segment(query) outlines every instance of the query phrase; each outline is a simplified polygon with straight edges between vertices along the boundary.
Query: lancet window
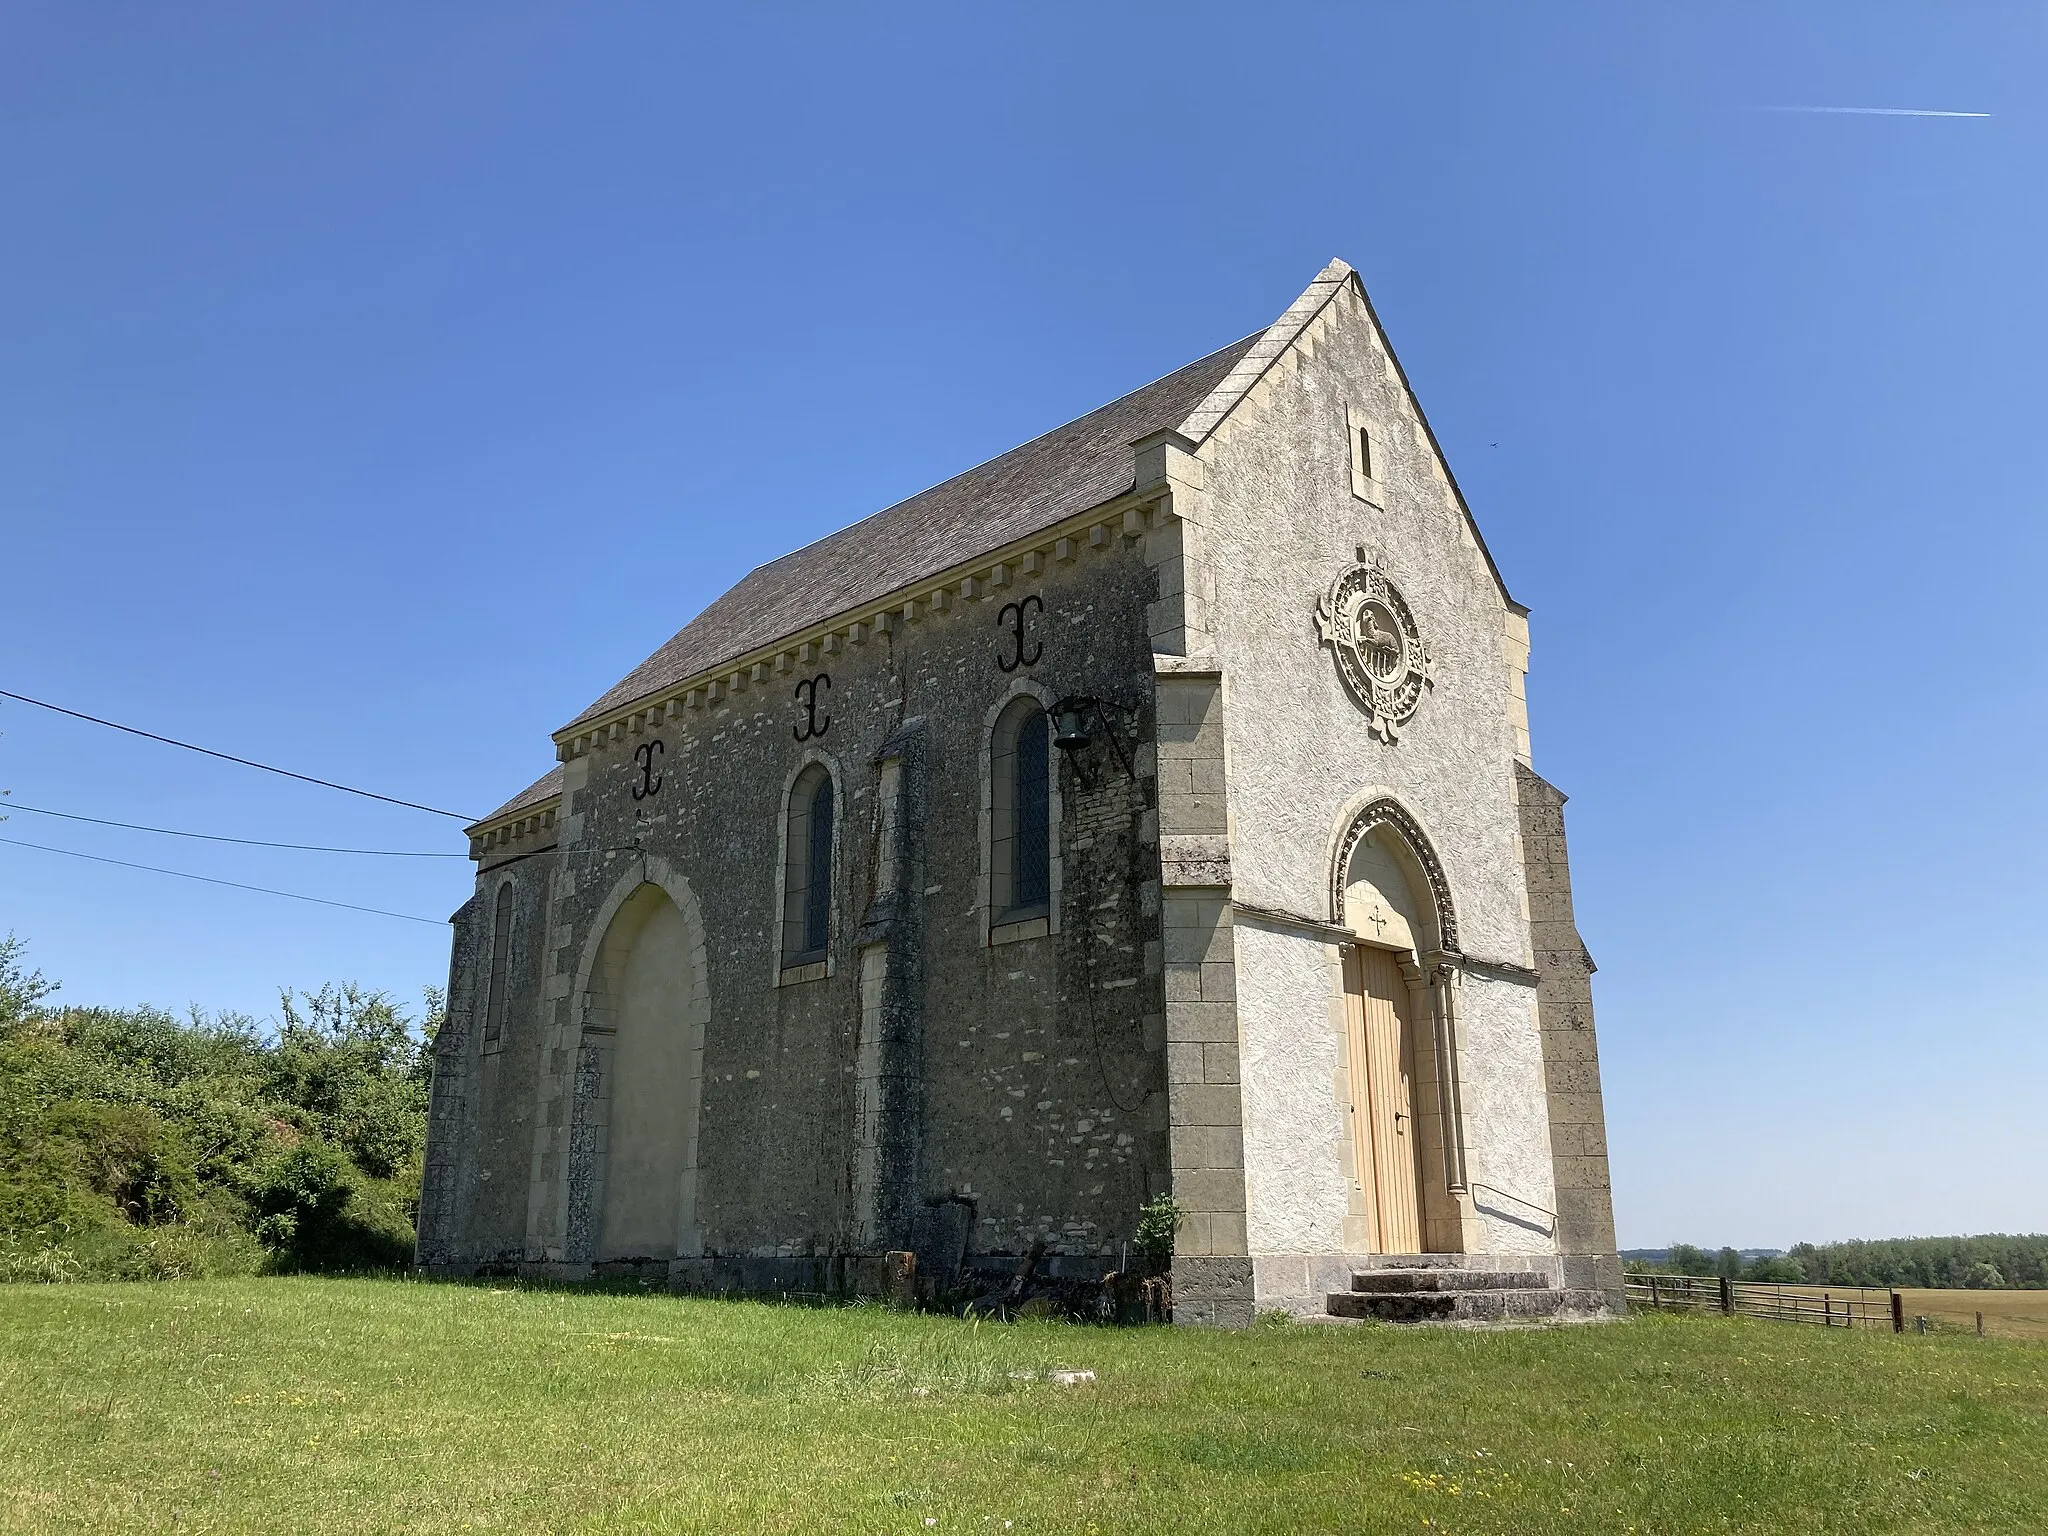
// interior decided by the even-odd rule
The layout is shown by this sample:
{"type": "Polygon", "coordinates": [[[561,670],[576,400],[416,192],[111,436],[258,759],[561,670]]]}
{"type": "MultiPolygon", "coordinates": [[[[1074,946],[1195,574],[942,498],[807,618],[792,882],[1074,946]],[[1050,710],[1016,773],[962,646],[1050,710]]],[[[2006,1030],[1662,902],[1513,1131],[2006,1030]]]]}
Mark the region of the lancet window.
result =
{"type": "Polygon", "coordinates": [[[510,950],[513,924],[514,893],[511,882],[507,881],[499,887],[495,905],[485,1017],[484,1038],[486,1045],[501,1040],[507,1001],[510,950]]]}
{"type": "Polygon", "coordinates": [[[1047,914],[1050,904],[1051,827],[1050,818],[1051,751],[1047,717],[1036,699],[1019,696],[998,716],[991,748],[992,791],[990,868],[992,905],[998,924],[1047,914]]]}
{"type": "Polygon", "coordinates": [[[786,823],[782,951],[784,968],[824,961],[830,943],[831,883],[835,813],[833,782],[827,768],[814,762],[797,777],[790,790],[786,823]]]}

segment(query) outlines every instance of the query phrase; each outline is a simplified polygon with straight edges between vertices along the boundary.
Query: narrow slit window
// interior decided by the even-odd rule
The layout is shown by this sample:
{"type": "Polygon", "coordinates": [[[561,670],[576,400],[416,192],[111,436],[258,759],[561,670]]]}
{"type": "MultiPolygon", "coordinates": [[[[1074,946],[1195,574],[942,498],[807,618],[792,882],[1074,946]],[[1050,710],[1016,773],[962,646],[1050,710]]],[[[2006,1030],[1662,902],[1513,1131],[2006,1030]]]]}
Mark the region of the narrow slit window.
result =
{"type": "Polygon", "coordinates": [[[1351,488],[1354,495],[1369,501],[1375,501],[1379,494],[1373,427],[1366,414],[1354,405],[1347,404],[1345,408],[1350,457],[1351,488]]]}
{"type": "Polygon", "coordinates": [[[509,955],[513,916],[513,892],[511,883],[500,886],[496,900],[488,982],[484,1037],[487,1044],[501,1040],[506,1007],[509,972],[509,955]]]}

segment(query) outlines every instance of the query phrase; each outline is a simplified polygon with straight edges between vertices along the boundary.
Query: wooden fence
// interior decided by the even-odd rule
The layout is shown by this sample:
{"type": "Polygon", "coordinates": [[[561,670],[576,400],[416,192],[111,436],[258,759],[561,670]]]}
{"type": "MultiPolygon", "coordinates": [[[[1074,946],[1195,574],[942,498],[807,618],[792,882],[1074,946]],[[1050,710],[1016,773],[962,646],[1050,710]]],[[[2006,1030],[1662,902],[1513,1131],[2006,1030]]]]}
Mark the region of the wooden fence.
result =
{"type": "Polygon", "coordinates": [[[1658,1310],[1705,1311],[1832,1327],[1880,1328],[1904,1333],[1907,1319],[1899,1290],[1854,1287],[1816,1288],[1703,1277],[1629,1273],[1624,1280],[1629,1304],[1658,1310]]]}

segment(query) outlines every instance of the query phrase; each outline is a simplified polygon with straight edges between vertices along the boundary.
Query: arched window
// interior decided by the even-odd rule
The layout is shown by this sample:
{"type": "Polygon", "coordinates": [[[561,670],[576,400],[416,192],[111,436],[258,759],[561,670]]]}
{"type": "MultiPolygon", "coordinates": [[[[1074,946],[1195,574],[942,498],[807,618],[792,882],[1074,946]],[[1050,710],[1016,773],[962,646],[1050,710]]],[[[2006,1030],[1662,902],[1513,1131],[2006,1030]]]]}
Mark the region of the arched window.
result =
{"type": "Polygon", "coordinates": [[[496,900],[488,982],[484,1037],[486,1044],[500,1041],[506,1008],[514,896],[510,881],[500,886],[496,900]]]}
{"type": "Polygon", "coordinates": [[[831,884],[834,823],[834,796],[831,776],[823,765],[814,763],[800,774],[790,790],[786,824],[782,952],[784,968],[824,961],[830,940],[831,884]]]}
{"type": "Polygon", "coordinates": [[[1001,924],[1050,913],[1050,746],[1047,716],[1035,698],[1018,697],[998,717],[991,748],[992,801],[991,806],[990,893],[994,921],[1001,924]]]}

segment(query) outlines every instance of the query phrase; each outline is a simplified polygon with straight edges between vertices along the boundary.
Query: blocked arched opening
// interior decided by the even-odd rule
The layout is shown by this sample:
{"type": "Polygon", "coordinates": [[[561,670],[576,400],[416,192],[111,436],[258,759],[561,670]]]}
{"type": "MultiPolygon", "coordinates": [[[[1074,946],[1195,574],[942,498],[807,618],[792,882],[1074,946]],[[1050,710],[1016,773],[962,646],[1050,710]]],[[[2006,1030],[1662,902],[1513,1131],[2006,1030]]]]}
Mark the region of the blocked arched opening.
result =
{"type": "Polygon", "coordinates": [[[697,1220],[699,1127],[705,1030],[709,1014],[702,931],[691,901],[686,911],[660,884],[649,881],[634,888],[612,914],[589,979],[584,1008],[584,1038],[600,1047],[594,1101],[586,1106],[586,1120],[597,1131],[592,1149],[591,1191],[596,1212],[590,1256],[597,1262],[661,1262],[702,1252],[697,1220]]]}

